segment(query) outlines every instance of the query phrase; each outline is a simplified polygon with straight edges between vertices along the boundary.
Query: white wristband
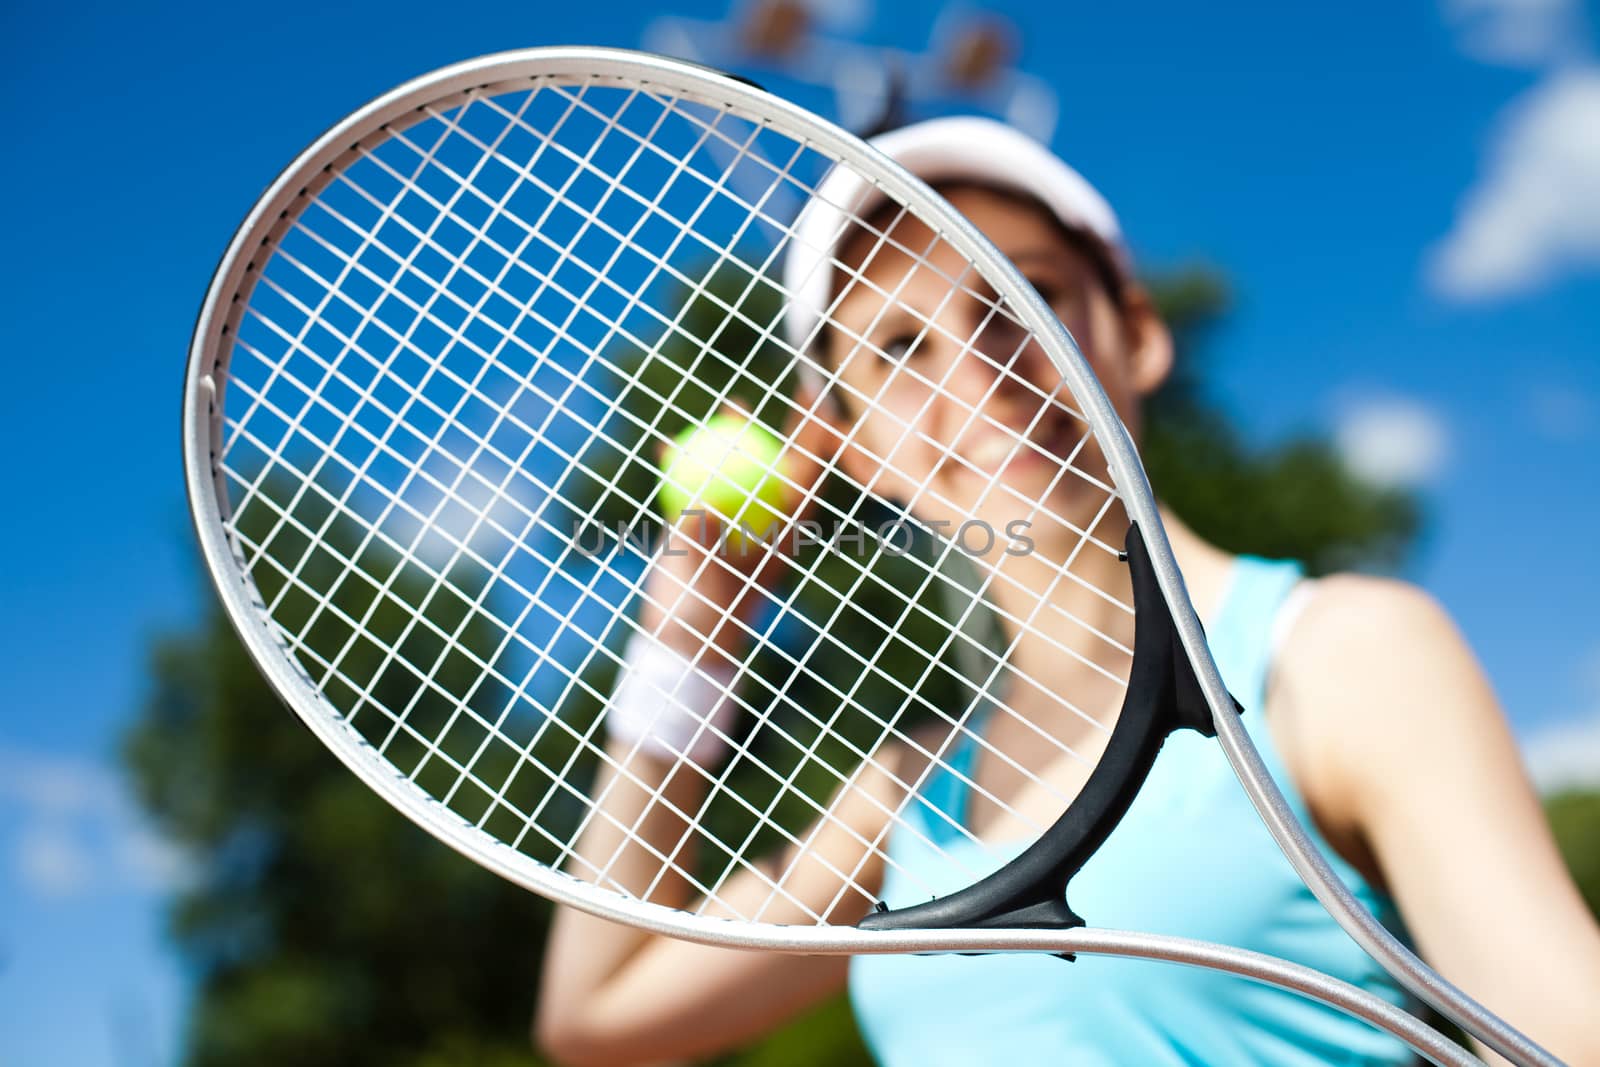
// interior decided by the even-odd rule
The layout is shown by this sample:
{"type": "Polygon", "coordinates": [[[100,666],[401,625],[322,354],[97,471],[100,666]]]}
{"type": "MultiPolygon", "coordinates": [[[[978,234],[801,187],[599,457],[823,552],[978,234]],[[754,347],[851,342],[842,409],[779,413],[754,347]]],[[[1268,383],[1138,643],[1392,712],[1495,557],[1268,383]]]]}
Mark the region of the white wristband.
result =
{"type": "Polygon", "coordinates": [[[606,727],[611,737],[659,757],[677,759],[685,756],[702,767],[714,762],[729,747],[728,735],[739,710],[732,693],[737,671],[731,667],[698,667],[687,657],[643,632],[634,632],[625,650],[620,679],[606,709],[606,727]]]}

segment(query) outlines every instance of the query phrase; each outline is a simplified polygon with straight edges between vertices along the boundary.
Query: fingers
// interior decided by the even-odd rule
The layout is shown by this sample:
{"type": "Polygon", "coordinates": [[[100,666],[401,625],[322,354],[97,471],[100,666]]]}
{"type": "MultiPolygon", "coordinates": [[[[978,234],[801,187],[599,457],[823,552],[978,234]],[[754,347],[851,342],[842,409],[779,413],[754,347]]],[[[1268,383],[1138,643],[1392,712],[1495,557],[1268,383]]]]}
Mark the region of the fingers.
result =
{"type": "MultiPolygon", "coordinates": [[[[770,570],[761,564],[787,558],[794,550],[794,524],[815,511],[818,487],[824,474],[835,468],[835,457],[842,439],[832,410],[816,386],[804,383],[791,400],[785,400],[788,409],[774,451],[763,459],[781,486],[783,502],[771,500],[769,516],[776,512],[776,527],[757,518],[758,527],[750,537],[729,536],[717,512],[705,506],[683,511],[669,527],[668,546],[692,547],[717,554],[721,565],[749,575],[759,570],[767,581],[770,570]]],[[[730,398],[724,401],[713,418],[737,425],[756,421],[742,400],[730,398]]],[[[671,465],[673,444],[666,444],[658,450],[658,462],[665,470],[671,465]]]]}
{"type": "MultiPolygon", "coordinates": [[[[735,662],[745,644],[742,627],[730,619],[748,619],[755,606],[783,577],[799,539],[795,524],[815,510],[817,490],[824,474],[832,469],[842,436],[833,419],[837,417],[815,386],[802,386],[790,403],[774,465],[785,487],[789,503],[777,528],[751,538],[725,538],[726,532],[708,509],[686,510],[668,528],[647,584],[647,623],[669,644],[687,654],[710,653],[735,662]]],[[[718,414],[744,420],[754,418],[742,403],[728,400],[718,414]]],[[[658,463],[666,465],[672,445],[658,448],[658,463]]]]}
{"type": "MultiPolygon", "coordinates": [[[[785,401],[787,411],[779,435],[783,444],[774,468],[783,481],[790,502],[787,518],[789,522],[808,517],[815,507],[817,489],[823,475],[833,469],[843,436],[835,421],[838,416],[832,404],[825,400],[822,391],[813,383],[801,383],[792,399],[785,401]]],[[[720,407],[717,414],[745,421],[753,421],[755,416],[743,398],[729,396],[720,407]]]]}

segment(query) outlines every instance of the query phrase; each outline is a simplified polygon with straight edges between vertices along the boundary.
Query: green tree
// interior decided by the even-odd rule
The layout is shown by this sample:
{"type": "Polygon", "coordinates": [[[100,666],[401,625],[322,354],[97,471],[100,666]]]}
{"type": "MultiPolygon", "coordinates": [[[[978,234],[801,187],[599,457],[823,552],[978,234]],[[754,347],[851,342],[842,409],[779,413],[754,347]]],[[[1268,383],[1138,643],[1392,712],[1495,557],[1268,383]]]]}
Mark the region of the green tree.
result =
{"type": "MultiPolygon", "coordinates": [[[[277,700],[220,614],[214,611],[197,632],[160,639],[151,653],[149,696],[124,745],[125,762],[142,803],[166,832],[198,858],[201,877],[172,901],[171,930],[197,978],[183,1058],[190,1065],[500,1065],[528,1062],[528,1006],[549,911],[538,899],[461,859],[403,818],[341,766],[277,700]]],[[[489,647],[488,637],[449,596],[428,596],[430,585],[408,565],[360,546],[351,529],[331,522],[320,547],[294,528],[321,529],[328,514],[312,493],[296,502],[284,486],[268,496],[300,523],[277,523],[271,506],[240,516],[240,529],[263,550],[254,578],[280,625],[305,636],[300,662],[313,675],[335,663],[342,682],[328,687],[349,722],[375,744],[385,741],[395,765],[419,778],[456,773],[447,760],[429,757],[377,709],[404,707],[417,682],[373,642],[348,642],[350,627],[338,617],[370,615],[369,630],[406,651],[412,662],[432,662],[443,643],[428,627],[408,625],[419,614],[448,633],[461,626],[460,650],[446,654],[409,714],[418,731],[435,731],[465,705],[503,701],[473,662],[489,647]],[[344,580],[334,610],[320,610],[284,577],[295,572],[314,589],[342,559],[359,559],[371,581],[344,580]]],[[[462,761],[482,738],[452,729],[445,754],[462,761]]],[[[475,772],[493,778],[497,769],[480,761],[475,772]]]]}
{"type": "Polygon", "coordinates": [[[1421,509],[1417,498],[1407,491],[1369,486],[1349,473],[1329,441],[1306,435],[1254,448],[1204,390],[1204,373],[1211,360],[1208,341],[1230,307],[1230,293],[1221,276],[1208,268],[1192,268],[1150,280],[1149,287],[1174,336],[1177,354],[1173,375],[1147,403],[1141,453],[1156,494],[1202,537],[1230,551],[1302,560],[1314,574],[1355,567],[1396,570],[1404,561],[1421,527],[1421,509]]]}
{"type": "Polygon", "coordinates": [[[1600,920],[1600,790],[1569,789],[1546,797],[1545,810],[1558,845],[1569,870],[1591,912],[1600,920]]]}

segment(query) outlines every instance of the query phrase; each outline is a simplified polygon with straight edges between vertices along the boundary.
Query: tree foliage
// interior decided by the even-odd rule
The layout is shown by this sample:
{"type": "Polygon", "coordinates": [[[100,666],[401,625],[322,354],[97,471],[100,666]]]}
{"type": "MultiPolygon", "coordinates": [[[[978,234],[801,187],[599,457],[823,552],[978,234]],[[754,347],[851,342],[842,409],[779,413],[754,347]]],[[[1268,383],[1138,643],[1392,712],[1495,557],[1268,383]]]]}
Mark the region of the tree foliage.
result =
{"type": "Polygon", "coordinates": [[[526,1061],[527,1007],[547,912],[533,897],[457,856],[403,819],[344,768],[276,701],[225,622],[214,616],[198,633],[165,639],[153,650],[151,694],[125,745],[126,763],[148,811],[200,860],[201,878],[172,901],[172,931],[196,981],[183,1062],[194,1065],[494,1064],[526,1061]]]}
{"type": "Polygon", "coordinates": [[[1600,790],[1569,789],[1546,798],[1545,810],[1561,853],[1590,911],[1600,920],[1600,790]]]}
{"type": "MultiPolygon", "coordinates": [[[[198,632],[164,638],[152,649],[148,697],[124,744],[125,763],[144,806],[166,832],[200,860],[201,878],[172,901],[171,930],[197,981],[183,1060],[193,1065],[503,1064],[526,1061],[527,1004],[548,914],[536,899],[450,852],[398,815],[347,770],[279,703],[220,614],[213,612],[198,632]]],[[[367,616],[372,629],[420,660],[443,643],[424,626],[408,625],[419,614],[452,631],[464,615],[397,561],[361,549],[348,530],[333,524],[321,548],[259,510],[240,524],[264,550],[254,573],[263,598],[278,605],[278,617],[306,635],[301,662],[312,675],[336,662],[338,682],[329,685],[354,727],[387,748],[399,766],[420,776],[451,772],[375,710],[379,702],[400,708],[416,692],[411,722],[421,730],[435,729],[465,701],[502,698],[482,681],[470,655],[486,643],[470,624],[461,629],[461,650],[441,659],[432,687],[421,687],[373,643],[349,640],[348,618],[367,616]],[[334,555],[359,556],[369,573],[389,580],[381,596],[376,585],[345,581],[333,609],[319,611],[283,578],[336,565],[334,555]]],[[[308,529],[319,529],[326,512],[305,502],[292,507],[308,529]]]]}
{"type": "Polygon", "coordinates": [[[1407,491],[1370,486],[1349,473],[1329,441],[1310,435],[1255,448],[1207,394],[1202,382],[1209,357],[1208,341],[1229,308],[1229,291],[1217,274],[1203,268],[1194,268],[1152,280],[1150,290],[1173,333],[1177,354],[1173,375],[1147,403],[1141,453],[1157,495],[1204,539],[1227,550],[1302,561],[1313,574],[1358,567],[1394,569],[1403,562],[1421,526],[1419,501],[1407,491]]]}

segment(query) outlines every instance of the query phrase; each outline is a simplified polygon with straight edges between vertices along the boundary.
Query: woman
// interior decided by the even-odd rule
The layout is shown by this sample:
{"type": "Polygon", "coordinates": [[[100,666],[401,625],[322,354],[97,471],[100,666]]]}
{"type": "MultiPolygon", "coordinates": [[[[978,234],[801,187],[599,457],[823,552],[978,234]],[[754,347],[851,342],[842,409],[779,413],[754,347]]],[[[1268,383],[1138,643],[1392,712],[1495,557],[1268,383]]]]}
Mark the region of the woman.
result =
{"type": "MultiPolygon", "coordinates": [[[[1086,543],[1119,542],[1127,519],[1105,503],[1103,459],[1081,443],[1050,363],[977,293],[949,284],[962,264],[919,222],[883,205],[861,204],[866,223],[812,243],[837,257],[791,251],[784,282],[795,299],[789,332],[827,371],[829,394],[804,406],[830,415],[792,428],[796,476],[814,480],[819,455],[928,522],[981,518],[994,530],[1022,520],[1036,552],[991,552],[981,563],[1001,617],[1027,621],[1009,654],[1003,705],[978,728],[983,744],[936,727],[916,745],[892,746],[843,788],[807,846],[730,881],[718,904],[777,922],[853,922],[876,900],[910,903],[925,843],[957,830],[951,849],[1013,841],[1058,809],[1087,773],[1060,752],[1104,744],[1090,722],[1114,713],[1120,690],[1096,678],[1114,674],[1129,622],[1089,589],[1124,582],[1113,555],[1081,551],[1086,543]],[[917,834],[885,813],[923,809],[917,834]],[[1085,715],[1060,714],[1063,691],[1085,715]],[[929,766],[928,751],[961,774],[929,766]],[[912,805],[901,783],[920,783],[912,805]]],[[[1600,936],[1564,870],[1492,693],[1450,620],[1423,593],[1395,581],[1345,575],[1305,582],[1294,565],[1229,556],[1165,516],[1173,547],[1228,683],[1272,772],[1360,900],[1408,933],[1431,966],[1572,1063],[1600,1063],[1600,1032],[1585,1015],[1600,999],[1600,936]]],[[[646,1063],[712,1054],[745,1043],[848,983],[866,1037],[884,1063],[1404,1062],[1410,1055],[1390,1037],[1289,993],[1202,971],[1133,961],[1013,957],[786,957],[695,946],[563,911],[549,940],[538,1020],[539,1043],[566,1064],[646,1063]]],[[[1097,924],[1190,936],[1262,949],[1401,1001],[1400,991],[1321,910],[1268,839],[1213,743],[1175,734],[1117,833],[1073,883],[1073,906],[1097,924]]],[[[1009,128],[979,119],[945,119],[896,130],[875,143],[939,190],[1029,278],[1077,339],[1122,419],[1137,438],[1140,403],[1170,371],[1171,337],[1134,279],[1111,209],[1073,170],[1009,128]]],[[[704,796],[704,776],[673,768],[676,752],[707,765],[720,757],[710,738],[732,709],[717,694],[749,647],[744,619],[782,568],[749,560],[707,566],[707,545],[683,532],[649,575],[643,626],[659,638],[630,648],[636,675],[670,679],[690,713],[662,721],[622,688],[608,713],[612,757],[628,770],[601,783],[610,819],[669,852],[682,830],[656,794],[691,812],[704,796]]],[[[606,857],[609,878],[657,901],[692,903],[686,884],[660,884],[658,864],[597,819],[580,844],[580,857],[606,857]]],[[[817,207],[800,225],[813,235],[838,225],[817,207]]]]}

